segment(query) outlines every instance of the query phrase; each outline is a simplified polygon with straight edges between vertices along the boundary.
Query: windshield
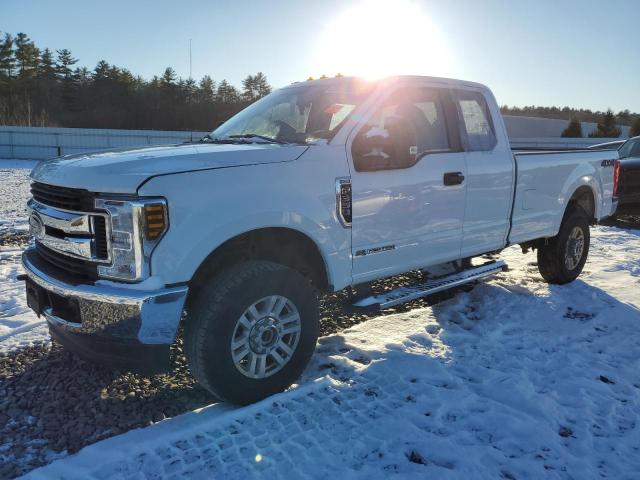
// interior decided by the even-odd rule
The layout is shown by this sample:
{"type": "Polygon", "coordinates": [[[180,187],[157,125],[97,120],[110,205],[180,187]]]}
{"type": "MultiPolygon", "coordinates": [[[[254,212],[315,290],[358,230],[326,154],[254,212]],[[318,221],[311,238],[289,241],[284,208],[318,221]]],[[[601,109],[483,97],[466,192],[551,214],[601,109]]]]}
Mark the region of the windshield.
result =
{"type": "Polygon", "coordinates": [[[635,156],[636,154],[640,154],[640,138],[633,138],[624,143],[618,150],[619,154],[619,158],[626,158],[631,156],[635,156]]]}
{"type": "Polygon", "coordinates": [[[364,98],[365,94],[362,90],[350,92],[350,83],[343,86],[319,85],[291,87],[275,91],[240,112],[219,127],[210,134],[211,141],[225,141],[241,139],[253,141],[268,141],[290,143],[305,143],[319,139],[330,139],[364,98]]]}

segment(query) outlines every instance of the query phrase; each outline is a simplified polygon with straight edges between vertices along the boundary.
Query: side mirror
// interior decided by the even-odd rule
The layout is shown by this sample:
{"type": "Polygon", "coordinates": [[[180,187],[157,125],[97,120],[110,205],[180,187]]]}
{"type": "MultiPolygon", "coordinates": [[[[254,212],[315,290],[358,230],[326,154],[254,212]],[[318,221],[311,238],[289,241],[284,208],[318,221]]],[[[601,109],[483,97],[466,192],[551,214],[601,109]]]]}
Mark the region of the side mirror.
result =
{"type": "Polygon", "coordinates": [[[417,157],[416,134],[413,125],[404,119],[397,117],[391,117],[385,121],[384,128],[377,126],[366,126],[357,134],[352,146],[352,154],[356,171],[371,171],[408,168],[415,164],[417,157]]]}

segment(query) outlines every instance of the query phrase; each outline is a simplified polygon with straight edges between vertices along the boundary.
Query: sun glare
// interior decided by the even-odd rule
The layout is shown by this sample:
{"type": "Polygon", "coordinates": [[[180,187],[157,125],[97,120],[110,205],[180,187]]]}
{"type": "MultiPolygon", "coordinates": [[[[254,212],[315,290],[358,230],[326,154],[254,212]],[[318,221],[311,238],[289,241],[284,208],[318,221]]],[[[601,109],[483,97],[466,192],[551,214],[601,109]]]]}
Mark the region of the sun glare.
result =
{"type": "Polygon", "coordinates": [[[367,0],[344,11],[327,26],[319,44],[316,64],[322,73],[331,74],[338,72],[345,75],[357,75],[372,79],[390,75],[405,74],[415,74],[441,76],[449,75],[449,54],[441,35],[418,4],[407,0],[384,1],[380,0],[367,0]]]}

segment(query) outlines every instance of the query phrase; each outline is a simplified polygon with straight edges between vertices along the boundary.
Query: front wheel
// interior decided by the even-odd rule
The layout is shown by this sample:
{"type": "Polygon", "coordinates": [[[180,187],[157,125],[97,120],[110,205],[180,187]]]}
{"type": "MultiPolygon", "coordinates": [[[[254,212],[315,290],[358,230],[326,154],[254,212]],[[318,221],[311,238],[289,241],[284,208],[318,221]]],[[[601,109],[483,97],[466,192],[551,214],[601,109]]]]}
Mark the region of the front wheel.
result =
{"type": "Polygon", "coordinates": [[[587,214],[579,206],[565,215],[559,232],[557,236],[547,240],[547,243],[538,247],[538,268],[545,281],[552,284],[566,284],[576,279],[581,272],[587,259],[590,243],[590,234],[587,214]]]}
{"type": "Polygon", "coordinates": [[[200,384],[221,399],[238,404],[252,403],[289,387],[302,373],[315,348],[319,327],[319,306],[317,293],[308,280],[295,270],[275,263],[263,261],[248,261],[234,266],[221,273],[199,289],[190,303],[185,334],[186,353],[191,372],[200,384]]]}

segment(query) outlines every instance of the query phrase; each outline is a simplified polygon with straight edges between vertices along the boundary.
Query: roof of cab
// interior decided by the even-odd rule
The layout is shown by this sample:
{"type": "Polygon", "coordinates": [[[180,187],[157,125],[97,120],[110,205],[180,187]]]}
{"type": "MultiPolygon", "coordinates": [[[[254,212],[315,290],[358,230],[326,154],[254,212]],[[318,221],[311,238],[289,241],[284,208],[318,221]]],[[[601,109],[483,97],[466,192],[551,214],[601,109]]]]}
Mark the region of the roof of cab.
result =
{"type": "Polygon", "coordinates": [[[344,85],[345,83],[362,84],[370,84],[375,86],[409,82],[414,81],[427,81],[445,86],[454,87],[458,87],[463,86],[488,90],[488,87],[480,83],[463,80],[441,77],[409,75],[399,75],[380,78],[381,79],[370,80],[363,77],[351,76],[341,76],[321,78],[292,83],[285,88],[316,85],[344,85]]]}

